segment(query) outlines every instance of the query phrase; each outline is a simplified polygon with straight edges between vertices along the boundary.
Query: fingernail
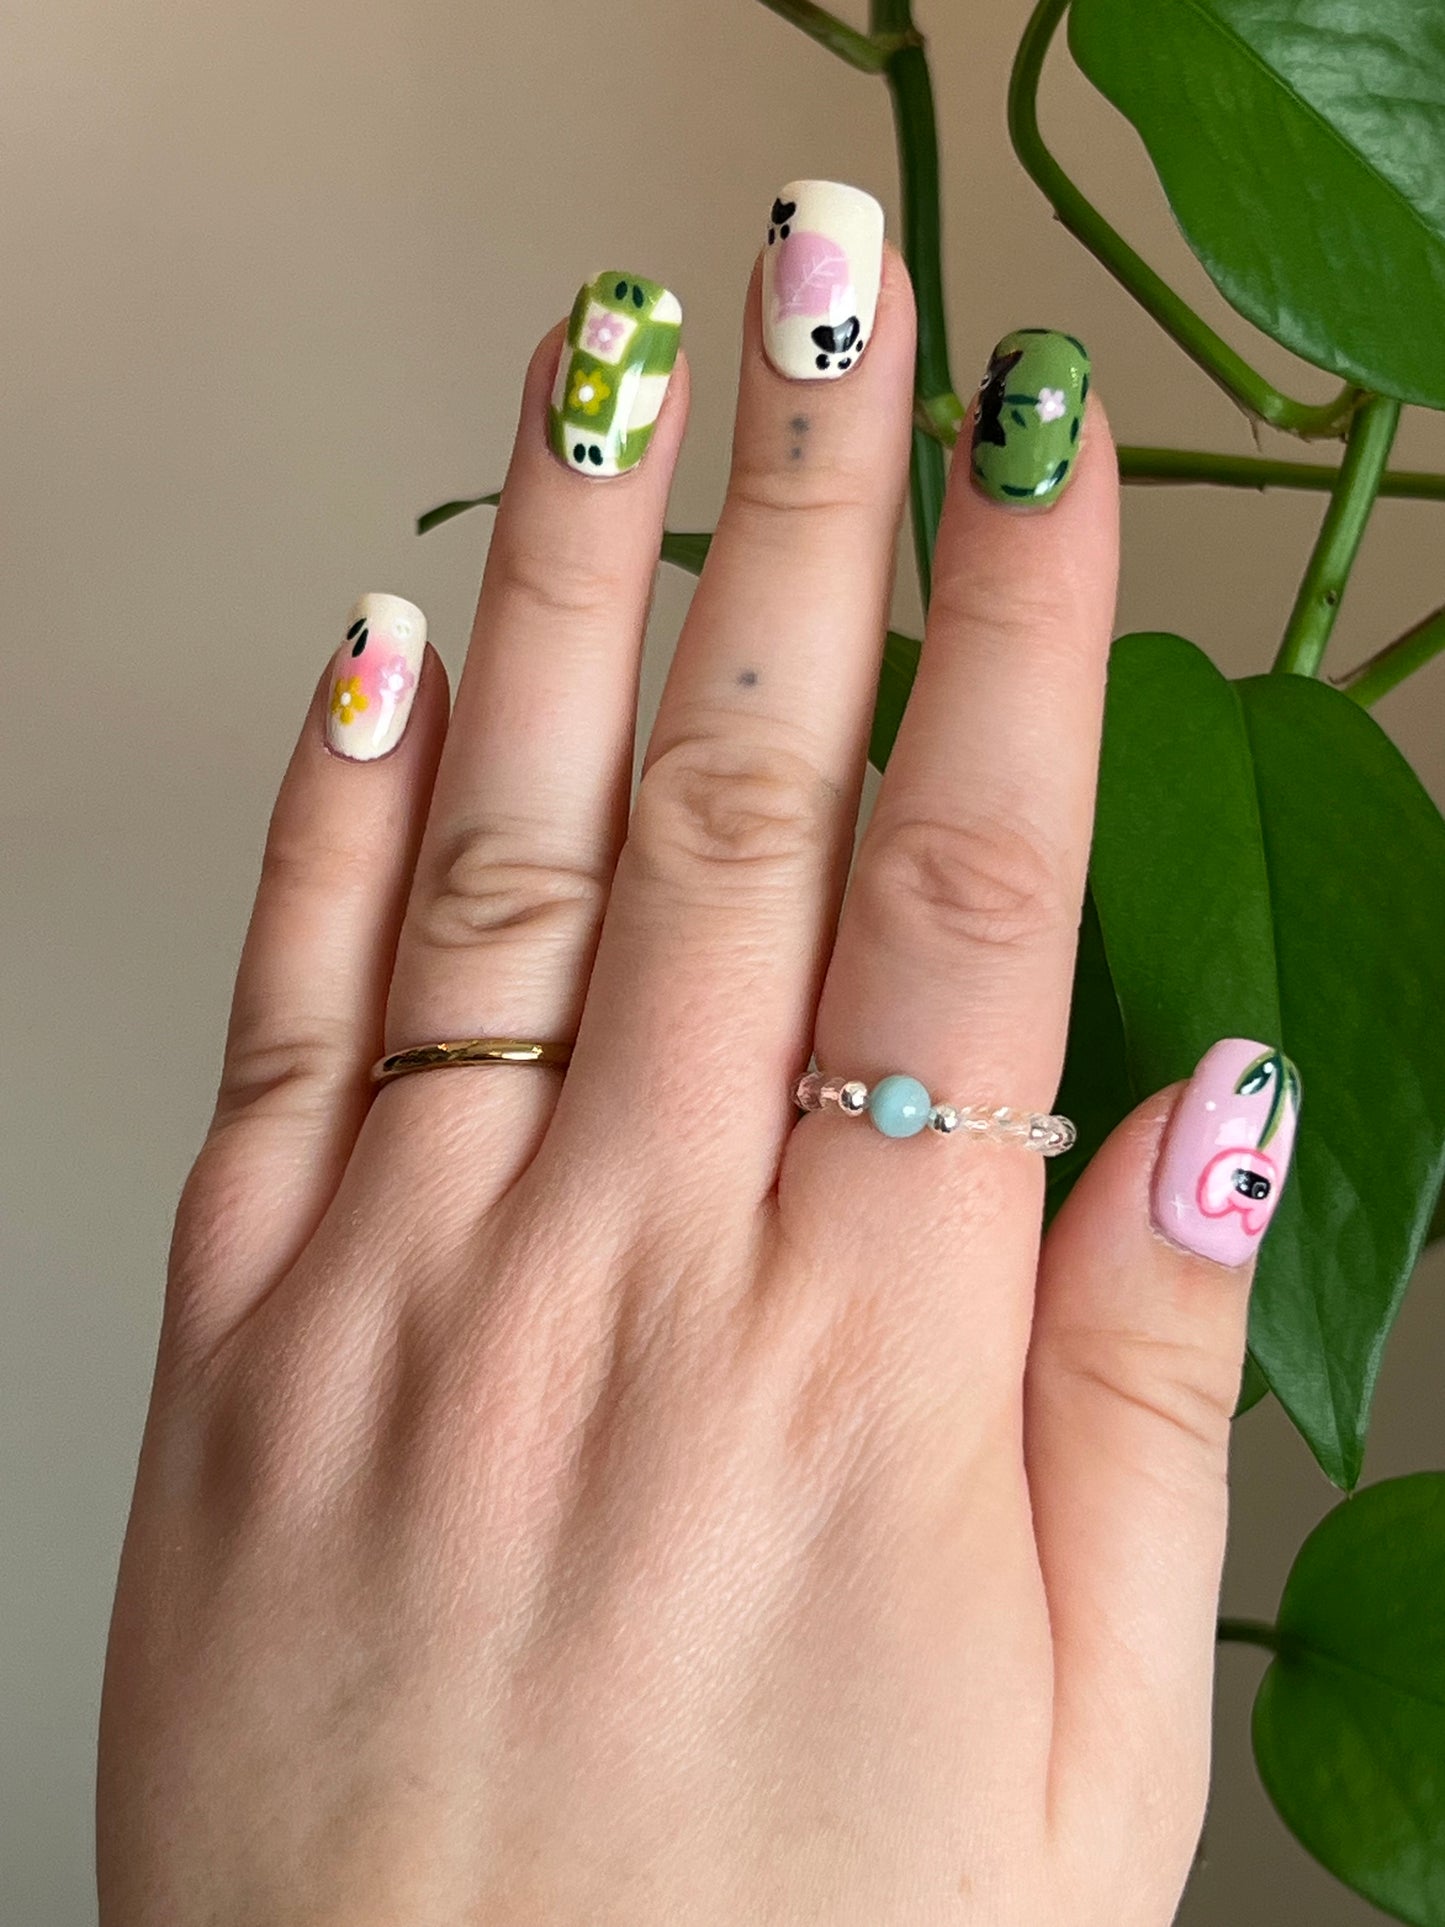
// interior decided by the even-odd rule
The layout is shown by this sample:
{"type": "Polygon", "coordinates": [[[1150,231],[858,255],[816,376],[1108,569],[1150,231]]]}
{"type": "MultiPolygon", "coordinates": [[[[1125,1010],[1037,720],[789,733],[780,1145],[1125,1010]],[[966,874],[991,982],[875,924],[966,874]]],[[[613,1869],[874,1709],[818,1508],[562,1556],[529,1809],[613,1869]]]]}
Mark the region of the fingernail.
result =
{"type": "Polygon", "coordinates": [[[1071,336],[1044,329],[1023,329],[1007,335],[995,348],[979,393],[972,445],[972,473],[980,488],[994,502],[1046,508],[1058,499],[1072,478],[1090,383],[1090,358],[1082,343],[1071,336]]]}
{"type": "Polygon", "coordinates": [[[1225,1039],[1206,1052],[1179,1101],[1166,1133],[1153,1184],[1152,1215],[1156,1226],[1172,1243],[1226,1266],[1241,1266],[1254,1255],[1278,1204],[1294,1142],[1300,1099],[1300,1076],[1290,1059],[1270,1045],[1244,1039],[1225,1039]]]}
{"type": "Polygon", "coordinates": [[[552,450],[570,467],[593,477],[613,476],[636,467],[649,445],[678,351],[682,310],[676,296],[656,282],[620,271],[601,273],[581,288],[572,308],[548,414],[552,450]]]}
{"type": "Polygon", "coordinates": [[[365,594],[353,607],[333,667],[326,728],[327,743],[333,751],[350,760],[374,760],[390,752],[400,740],[409,717],[426,644],[427,626],[423,612],[410,602],[390,594],[365,594]]]}
{"type": "Polygon", "coordinates": [[[769,212],[762,282],[763,339],[767,358],[779,373],[794,379],[823,380],[839,378],[858,362],[873,331],[881,274],[884,214],[877,200],[857,187],[826,181],[794,181],[780,189],[769,212]]]}

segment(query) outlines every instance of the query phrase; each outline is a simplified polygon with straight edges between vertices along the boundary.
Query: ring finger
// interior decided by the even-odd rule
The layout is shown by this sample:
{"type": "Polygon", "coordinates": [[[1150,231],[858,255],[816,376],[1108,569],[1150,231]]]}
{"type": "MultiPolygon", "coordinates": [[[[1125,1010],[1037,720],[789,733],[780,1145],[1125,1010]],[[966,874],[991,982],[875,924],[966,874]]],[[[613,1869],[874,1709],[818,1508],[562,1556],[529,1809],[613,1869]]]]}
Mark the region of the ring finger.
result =
{"type": "MultiPolygon", "coordinates": [[[[1089,359],[1072,337],[1029,329],[999,344],[972,420],[975,446],[956,455],[935,560],[935,586],[917,681],[859,857],[819,1011],[816,1041],[820,1068],[870,1084],[899,1072],[919,1081],[935,1102],[1048,1110],[1062,1065],[1076,931],[1086,868],[1117,563],[1117,473],[1104,413],[1089,398],[1089,359]]],[[[1017,1247],[983,1270],[1008,1284],[1031,1272],[1038,1211],[989,1212],[987,1204],[1038,1186],[1037,1161],[1012,1150],[998,1159],[960,1144],[935,1147],[958,1181],[939,1182],[939,1164],[918,1145],[891,1157],[872,1130],[828,1117],[803,1122],[793,1171],[809,1198],[875,1194],[881,1154],[901,1222],[1006,1223],[1017,1247]]],[[[1027,1333],[1027,1302],[992,1323],[993,1336],[1016,1353],[1027,1333]]],[[[895,1126],[919,1129],[922,1117],[897,1117],[895,1126]]]]}

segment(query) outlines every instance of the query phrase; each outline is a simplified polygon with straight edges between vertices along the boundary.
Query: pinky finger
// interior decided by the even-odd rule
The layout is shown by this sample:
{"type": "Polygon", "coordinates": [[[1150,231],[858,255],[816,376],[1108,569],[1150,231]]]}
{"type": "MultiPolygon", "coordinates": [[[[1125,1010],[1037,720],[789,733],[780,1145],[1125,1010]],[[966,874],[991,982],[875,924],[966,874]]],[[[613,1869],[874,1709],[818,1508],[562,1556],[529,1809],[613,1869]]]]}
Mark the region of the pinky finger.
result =
{"type": "MultiPolygon", "coordinates": [[[[1089,1836],[1121,1797],[1156,1824],[1143,1834],[1177,1838],[1181,1886],[1202,1818],[1207,1779],[1215,1621],[1225,1537],[1227,1450],[1243,1362],[1253,1259],[1286,1179],[1298,1105],[1299,1075],[1281,1051],[1242,1039],[1227,1039],[1207,1051],[1189,1084],[1149,1100],[1114,1132],[1080,1179],[1044,1243],[1026,1383],[1026,1450],[1039,1553],[1055,1643],[1055,1816],[1089,1836]]],[[[1174,1894],[1159,1896],[1160,1918],[1173,1917],[1174,1894]]]]}
{"type": "Polygon", "coordinates": [[[178,1216],[168,1292],[168,1313],[185,1327],[188,1342],[208,1351],[295,1261],[333,1197],[370,1101],[369,1067],[381,1053],[385,1002],[396,943],[446,725],[448,699],[445,669],[427,643],[423,614],[396,596],[370,595],[352,609],[346,638],[314,695],[271,819],[258,890],[237,976],[218,1098],[209,1133],[186,1186],[178,1216]]]}

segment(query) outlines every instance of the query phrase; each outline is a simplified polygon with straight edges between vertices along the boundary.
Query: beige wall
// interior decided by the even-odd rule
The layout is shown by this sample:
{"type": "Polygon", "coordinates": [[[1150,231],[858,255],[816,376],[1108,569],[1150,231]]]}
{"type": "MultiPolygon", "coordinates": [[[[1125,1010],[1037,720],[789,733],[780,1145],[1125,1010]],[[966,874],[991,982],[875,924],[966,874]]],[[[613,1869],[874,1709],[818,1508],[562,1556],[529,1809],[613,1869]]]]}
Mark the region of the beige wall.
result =
{"type": "MultiPolygon", "coordinates": [[[[106,1615],[148,1383],[168,1214],[208,1108],[229,982],[272,788],[342,610],[362,588],[392,588],[422,602],[450,667],[458,667],[489,521],[479,513],[418,543],[409,530],[417,509],[500,478],[525,356],[587,271],[622,260],[682,293],[696,402],[675,493],[675,525],[706,526],[723,486],[741,296],[766,199],[781,178],[830,174],[872,186],[896,212],[890,126],[882,88],[836,64],[749,0],[549,0],[513,7],[486,0],[14,0],[0,73],[7,150],[3,181],[5,672],[4,1282],[0,1297],[1,1600],[0,1917],[30,1927],[90,1922],[91,1751],[106,1615]]],[[[1249,451],[1249,427],[1057,226],[1005,150],[1001,99],[1024,0],[921,3],[936,52],[956,379],[966,384],[1005,327],[1048,321],[1085,336],[1123,436],[1249,451]]],[[[1121,625],[1179,628],[1240,670],[1268,659],[1319,511],[1318,498],[1131,491],[1121,625]]],[[[1223,1656],[1218,1790],[1186,1922],[1268,1927],[1289,1915],[1332,1927],[1376,1918],[1297,1853],[1255,1786],[1245,1732],[1256,1657],[1238,1649],[1223,1656]]],[[[1229,1606],[1270,1613],[1292,1548],[1331,1496],[1275,1410],[1241,1425],[1229,1606]]],[[[1068,75],[1049,82],[1050,123],[1124,226],[1218,315],[1124,126],[1068,75]]],[[[1383,507],[1340,625],[1339,657],[1353,659],[1439,601],[1443,507],[1383,507]]],[[[1440,1264],[1431,1266],[1388,1359],[1368,1473],[1445,1464],[1440,1264]]],[[[1381,714],[1442,795],[1445,666],[1381,714]]],[[[665,574],[656,602],[653,688],[688,595],[684,580],[665,574]]],[[[1405,428],[1401,457],[1445,467],[1445,424],[1417,418],[1405,428]]],[[[1266,363],[1314,394],[1326,386],[1269,351],[1266,363]]]]}

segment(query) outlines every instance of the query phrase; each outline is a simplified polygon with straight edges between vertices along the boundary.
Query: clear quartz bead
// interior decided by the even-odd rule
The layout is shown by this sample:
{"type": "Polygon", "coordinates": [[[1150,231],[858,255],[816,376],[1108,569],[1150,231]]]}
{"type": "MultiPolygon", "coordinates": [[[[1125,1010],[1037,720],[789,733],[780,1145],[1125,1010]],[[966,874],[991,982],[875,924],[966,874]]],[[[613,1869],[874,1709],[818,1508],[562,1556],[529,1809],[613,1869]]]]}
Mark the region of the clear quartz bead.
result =
{"type": "Polygon", "coordinates": [[[796,1085],[794,1094],[795,1102],[800,1109],[806,1112],[816,1111],[821,1108],[821,1093],[826,1080],[820,1072],[810,1071],[801,1077],[796,1085]]]}

